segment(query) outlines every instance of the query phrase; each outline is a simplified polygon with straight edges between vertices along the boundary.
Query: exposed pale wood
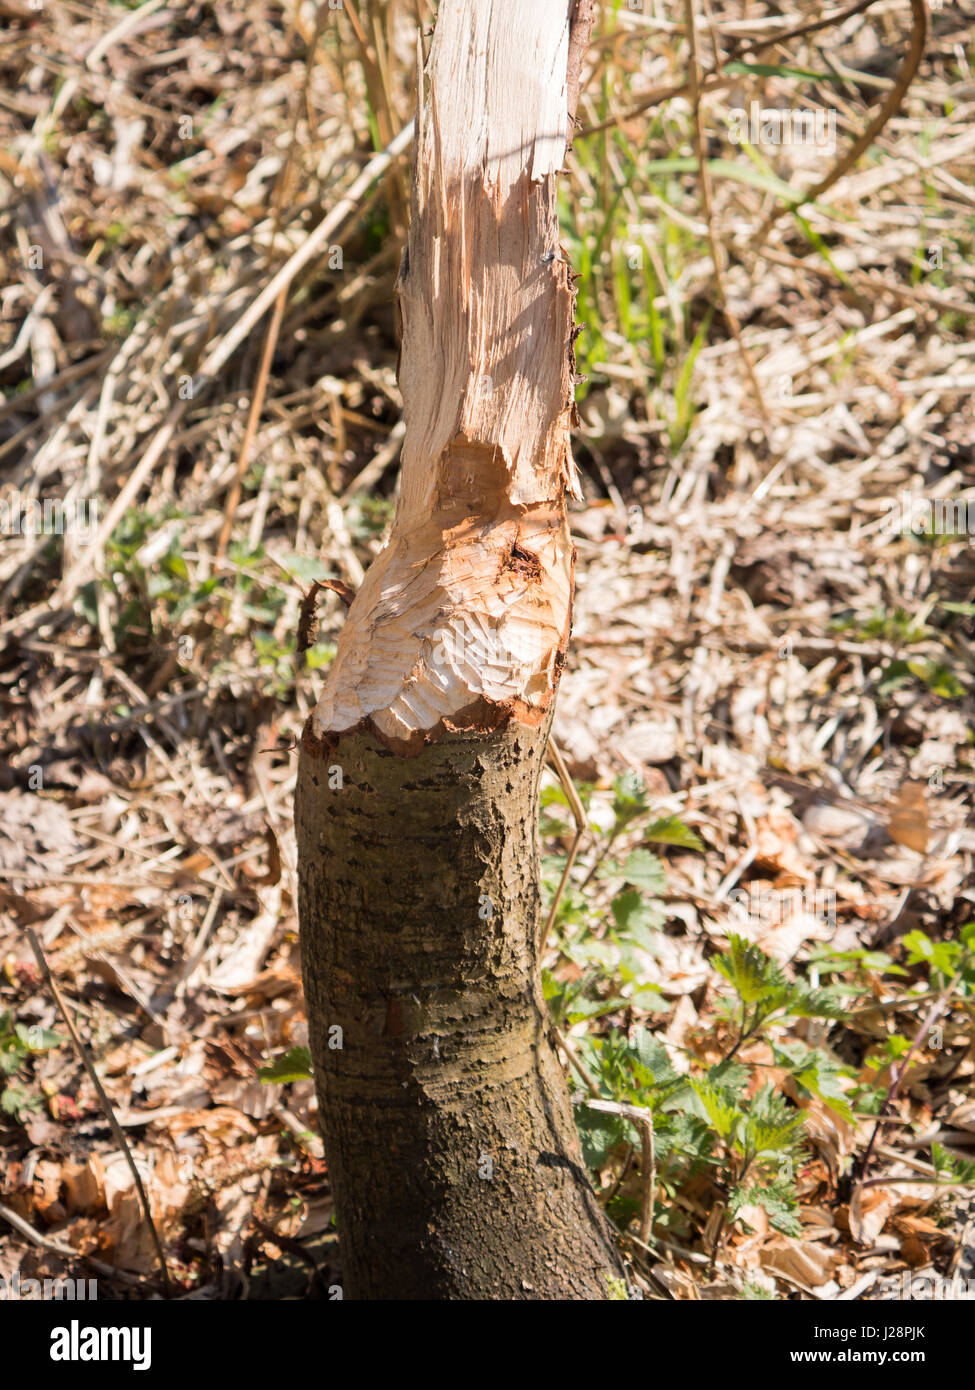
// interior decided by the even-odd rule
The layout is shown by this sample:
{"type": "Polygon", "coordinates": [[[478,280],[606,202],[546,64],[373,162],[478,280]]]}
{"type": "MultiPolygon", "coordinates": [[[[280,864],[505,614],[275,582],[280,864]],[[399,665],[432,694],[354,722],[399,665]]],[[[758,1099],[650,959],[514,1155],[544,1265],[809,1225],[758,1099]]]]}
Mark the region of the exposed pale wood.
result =
{"type": "Polygon", "coordinates": [[[573,550],[565,519],[564,494],[576,488],[568,434],[573,412],[573,294],[558,234],[556,184],[568,133],[570,2],[559,6],[555,24],[551,0],[492,0],[441,9],[418,115],[411,227],[397,285],[403,327],[400,376],[406,426],[400,498],[389,543],[369,572],[350,612],[313,726],[319,734],[346,730],[367,719],[378,736],[400,751],[413,751],[448,727],[493,728],[511,717],[537,727],[551,700],[567,638],[571,604],[573,550]]]}
{"type": "Polygon", "coordinates": [[[569,128],[570,77],[576,90],[592,9],[569,1],[474,0],[440,7],[425,99],[419,103],[411,230],[398,284],[403,327],[400,380],[406,409],[401,496],[390,541],[370,570],[349,612],[326,693],[303,735],[296,798],[302,967],[325,1153],[342,1241],[343,1286],[348,1297],[383,1299],[608,1299],[625,1291],[625,1275],[610,1227],[586,1177],[565,1076],[553,1047],[539,971],[538,793],[570,618],[573,554],[563,501],[573,478],[568,432],[573,412],[572,289],[558,242],[555,183],[569,128]]]}

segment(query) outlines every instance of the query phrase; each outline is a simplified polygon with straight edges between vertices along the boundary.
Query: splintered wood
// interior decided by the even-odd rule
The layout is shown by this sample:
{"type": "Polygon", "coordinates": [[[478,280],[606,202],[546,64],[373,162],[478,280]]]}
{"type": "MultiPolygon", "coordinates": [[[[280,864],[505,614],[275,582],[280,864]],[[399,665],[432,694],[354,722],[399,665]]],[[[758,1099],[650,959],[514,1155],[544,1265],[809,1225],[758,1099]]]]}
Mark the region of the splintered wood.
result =
{"type": "Polygon", "coordinates": [[[567,61],[570,37],[568,3],[563,24],[553,26],[549,4],[499,0],[494,5],[441,7],[429,65],[427,93],[419,92],[411,226],[397,284],[402,319],[401,384],[406,422],[401,493],[389,541],[370,570],[350,610],[312,729],[323,736],[368,721],[388,745],[403,752],[417,749],[448,727],[496,727],[511,717],[533,726],[541,722],[555,689],[567,639],[571,608],[573,551],[565,516],[564,493],[577,494],[568,433],[573,414],[573,292],[558,235],[556,182],[568,139],[567,61]]]}

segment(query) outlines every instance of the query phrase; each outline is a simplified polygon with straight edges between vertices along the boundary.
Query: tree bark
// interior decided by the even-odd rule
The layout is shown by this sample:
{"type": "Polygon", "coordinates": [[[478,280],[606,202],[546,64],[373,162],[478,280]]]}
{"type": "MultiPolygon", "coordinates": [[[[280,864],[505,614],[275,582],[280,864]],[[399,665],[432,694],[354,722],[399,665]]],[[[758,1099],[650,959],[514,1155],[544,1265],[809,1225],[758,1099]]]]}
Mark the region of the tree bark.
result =
{"type": "Polygon", "coordinates": [[[463,6],[441,6],[429,66],[429,91],[419,90],[411,225],[397,286],[402,322],[400,377],[406,421],[401,491],[391,535],[354,599],[321,700],[302,737],[297,796],[302,957],[318,1097],[348,1296],[411,1299],[606,1298],[620,1295],[624,1270],[583,1168],[564,1073],[553,1051],[539,981],[538,786],[569,629],[574,555],[565,514],[565,492],[575,487],[568,433],[574,410],[573,293],[558,239],[556,190],[591,12],[588,0],[470,0],[463,6]]]}

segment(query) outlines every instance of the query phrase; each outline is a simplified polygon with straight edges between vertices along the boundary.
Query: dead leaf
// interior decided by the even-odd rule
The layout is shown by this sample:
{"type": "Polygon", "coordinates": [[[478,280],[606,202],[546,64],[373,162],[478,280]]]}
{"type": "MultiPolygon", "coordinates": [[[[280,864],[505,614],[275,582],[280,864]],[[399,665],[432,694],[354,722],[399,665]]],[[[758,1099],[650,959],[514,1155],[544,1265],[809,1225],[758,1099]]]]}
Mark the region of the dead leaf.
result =
{"type": "Polygon", "coordinates": [[[964,1102],[953,1110],[947,1119],[946,1126],[975,1133],[975,1099],[964,1102]]]}
{"type": "Polygon", "coordinates": [[[930,829],[926,783],[905,782],[888,812],[886,826],[889,835],[896,843],[922,854],[926,853],[930,837],[930,829]]]}
{"type": "Polygon", "coordinates": [[[841,1260],[841,1251],[823,1244],[794,1238],[780,1233],[774,1233],[759,1254],[759,1265],[766,1270],[780,1272],[809,1287],[817,1287],[827,1283],[841,1260]]]}
{"type": "MultiPolygon", "coordinates": [[[[111,1219],[100,1227],[100,1234],[120,1266],[134,1272],[148,1273],[158,1268],[156,1252],[130,1167],[125,1155],[118,1153],[105,1160],[105,1196],[111,1219]]],[[[190,1194],[190,1189],[180,1176],[176,1160],[172,1154],[156,1150],[154,1163],[149,1164],[136,1157],[156,1227],[163,1238],[181,1212],[190,1194]]]]}
{"type": "MultiPolygon", "coordinates": [[[[834,1188],[843,1171],[844,1161],[852,1151],[856,1137],[856,1128],[844,1119],[817,1097],[801,1097],[793,1096],[803,1112],[805,1129],[808,1138],[825,1165],[831,1184],[834,1188]]],[[[793,1079],[787,1073],[782,1087],[789,1095],[794,1087],[793,1079]]]]}
{"type": "Polygon", "coordinates": [[[677,751],[677,722],[672,718],[633,723],[617,741],[616,749],[622,761],[633,767],[666,763],[675,756],[677,751]]]}
{"type": "Polygon", "coordinates": [[[66,858],[78,852],[81,845],[68,813],[60,803],[36,795],[14,791],[0,794],[0,871],[13,874],[41,869],[54,873],[64,872],[66,858]]]}
{"type": "Polygon", "coordinates": [[[882,1187],[865,1188],[861,1185],[855,1189],[849,1208],[849,1219],[850,1233],[857,1244],[868,1247],[873,1246],[883,1229],[891,1212],[895,1206],[896,1198],[893,1192],[882,1187]]]}
{"type": "Polygon", "coordinates": [[[61,1177],[65,1190],[66,1207],[69,1214],[79,1213],[88,1214],[97,1211],[105,1206],[104,1165],[98,1155],[92,1154],[85,1163],[69,1162],[61,1168],[61,1177]]]}
{"type": "Polygon", "coordinates": [[[926,1246],[917,1236],[908,1236],[901,1242],[900,1253],[904,1260],[913,1268],[918,1268],[928,1263],[930,1256],[926,1246]]]}
{"type": "Polygon", "coordinates": [[[799,850],[797,844],[801,827],[790,813],[774,810],[756,821],[756,867],[783,875],[797,883],[807,883],[812,876],[809,865],[799,850]]]}

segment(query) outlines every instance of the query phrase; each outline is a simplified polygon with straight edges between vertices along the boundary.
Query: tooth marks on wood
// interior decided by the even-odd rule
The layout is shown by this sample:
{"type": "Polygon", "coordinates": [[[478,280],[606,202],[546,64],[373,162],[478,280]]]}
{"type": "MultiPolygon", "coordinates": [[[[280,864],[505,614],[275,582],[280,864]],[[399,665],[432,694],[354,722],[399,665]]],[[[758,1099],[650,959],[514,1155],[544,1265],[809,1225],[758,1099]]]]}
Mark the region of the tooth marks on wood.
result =
{"type": "Polygon", "coordinates": [[[399,500],[390,535],[364,582],[324,679],[314,718],[318,733],[349,730],[367,721],[389,748],[410,749],[434,741],[473,704],[537,722],[553,698],[554,657],[566,641],[571,590],[570,542],[564,495],[581,496],[570,445],[576,375],[566,348],[573,330],[576,276],[558,234],[557,170],[564,161],[573,79],[568,67],[570,38],[574,46],[573,73],[581,70],[585,26],[594,13],[593,0],[565,0],[565,6],[523,5],[517,0],[473,0],[463,7],[442,7],[418,105],[410,229],[395,286],[402,333],[398,373],[405,418],[399,500]],[[485,88],[484,63],[496,74],[485,88]],[[480,660],[482,646],[499,659],[480,660]]]}

